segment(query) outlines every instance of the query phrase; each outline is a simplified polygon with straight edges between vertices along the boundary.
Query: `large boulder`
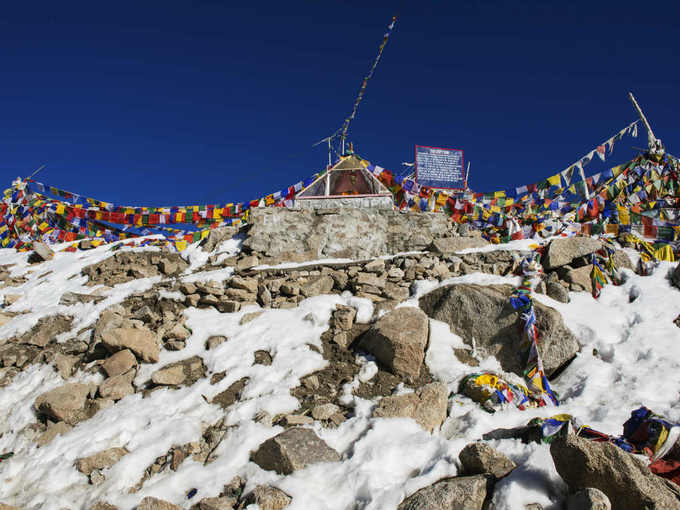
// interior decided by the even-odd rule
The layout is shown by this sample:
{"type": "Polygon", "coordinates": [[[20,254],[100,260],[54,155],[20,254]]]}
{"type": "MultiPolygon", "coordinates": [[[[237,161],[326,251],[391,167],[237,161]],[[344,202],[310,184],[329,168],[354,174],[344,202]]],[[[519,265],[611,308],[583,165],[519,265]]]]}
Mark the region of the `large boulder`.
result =
{"type": "Polygon", "coordinates": [[[63,421],[72,425],[81,419],[84,410],[88,395],[94,392],[94,386],[80,383],[69,383],[42,394],[34,401],[34,408],[38,413],[46,416],[55,421],[63,421]]]}
{"type": "Polygon", "coordinates": [[[469,444],[458,454],[465,474],[473,475],[480,474],[490,474],[497,478],[501,478],[507,475],[516,467],[515,463],[503,454],[482,441],[469,444]]]}
{"type": "MultiPolygon", "coordinates": [[[[519,316],[510,303],[510,297],[515,289],[508,285],[498,285],[454,284],[438,288],[420,298],[419,306],[430,317],[447,323],[450,327],[451,331],[459,336],[470,346],[474,338],[476,348],[496,357],[505,371],[511,371],[521,375],[524,368],[519,357],[520,347],[523,337],[519,316]]],[[[546,374],[550,375],[563,365],[572,359],[579,350],[579,345],[575,337],[565,325],[559,311],[534,301],[538,333],[538,345],[546,374]]]]}
{"type": "Polygon", "coordinates": [[[400,307],[386,314],[373,325],[360,339],[359,348],[363,349],[376,357],[377,361],[393,374],[402,377],[417,378],[424,359],[429,331],[429,322],[427,316],[419,309],[412,307],[400,307]]]}
{"type": "Polygon", "coordinates": [[[487,495],[492,489],[492,478],[481,475],[448,478],[440,480],[431,485],[419,490],[407,498],[398,506],[396,510],[482,510],[487,495]]]}
{"type": "Polygon", "coordinates": [[[101,335],[103,344],[111,351],[114,352],[125,349],[129,349],[141,361],[154,363],[159,361],[160,348],[159,343],[155,335],[149,330],[145,328],[117,328],[109,330],[103,331],[101,335]]]}
{"type": "Polygon", "coordinates": [[[591,487],[601,490],[610,500],[613,508],[617,510],[637,510],[644,509],[657,510],[680,509],[680,490],[675,484],[653,474],[644,463],[613,444],[594,442],[569,434],[558,438],[551,443],[550,452],[557,471],[572,490],[585,489],[591,487]]]}
{"type": "Polygon", "coordinates": [[[595,239],[588,237],[574,236],[576,237],[554,239],[550,243],[542,260],[542,264],[546,271],[550,271],[562,266],[567,265],[576,259],[587,256],[602,248],[601,242],[595,239]]]}
{"type": "Polygon", "coordinates": [[[373,417],[406,417],[414,419],[419,425],[430,433],[441,426],[447,415],[448,391],[446,385],[440,382],[436,382],[424,386],[415,392],[399,395],[385,397],[381,399],[373,413],[373,417]]]}
{"type": "Polygon", "coordinates": [[[280,474],[288,475],[311,464],[322,462],[336,462],[340,460],[340,455],[317,436],[313,430],[305,428],[293,427],[273,437],[261,444],[259,448],[251,456],[251,460],[265,470],[273,470],[280,474]]]}

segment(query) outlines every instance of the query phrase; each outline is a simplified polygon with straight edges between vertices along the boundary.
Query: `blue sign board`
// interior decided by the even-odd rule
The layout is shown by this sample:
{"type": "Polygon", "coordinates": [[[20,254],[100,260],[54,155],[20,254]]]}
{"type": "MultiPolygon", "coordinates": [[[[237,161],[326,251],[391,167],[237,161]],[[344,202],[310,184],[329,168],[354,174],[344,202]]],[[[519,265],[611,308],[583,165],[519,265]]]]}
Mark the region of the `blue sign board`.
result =
{"type": "Polygon", "coordinates": [[[465,189],[465,177],[463,154],[463,150],[455,149],[449,149],[416,145],[415,150],[415,171],[416,181],[419,185],[437,188],[452,189],[465,189]]]}

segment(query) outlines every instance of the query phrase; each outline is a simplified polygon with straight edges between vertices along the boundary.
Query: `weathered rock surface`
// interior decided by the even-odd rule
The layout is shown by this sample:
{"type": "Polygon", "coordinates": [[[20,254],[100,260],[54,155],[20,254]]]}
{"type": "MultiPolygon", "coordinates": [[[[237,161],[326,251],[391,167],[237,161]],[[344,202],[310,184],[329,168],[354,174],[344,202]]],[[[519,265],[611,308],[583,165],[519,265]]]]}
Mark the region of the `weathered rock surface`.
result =
{"type": "Polygon", "coordinates": [[[546,294],[553,299],[562,303],[568,303],[570,299],[569,296],[569,292],[564,286],[557,282],[549,281],[546,285],[546,294]]]}
{"type": "Polygon", "coordinates": [[[407,498],[398,506],[396,510],[482,510],[487,495],[491,490],[491,479],[483,475],[475,475],[442,479],[429,486],[419,490],[407,498]]]}
{"type": "Polygon", "coordinates": [[[126,251],[116,253],[111,257],[103,261],[84,268],[81,273],[89,277],[88,285],[104,284],[110,286],[130,281],[139,278],[153,277],[162,274],[166,276],[177,276],[188,267],[188,263],[183,259],[179,253],[165,252],[132,252],[126,251]]]}
{"type": "Polygon", "coordinates": [[[110,378],[111,377],[122,374],[137,366],[137,360],[129,349],[125,349],[115,353],[102,364],[102,368],[110,378]]]}
{"type": "Polygon", "coordinates": [[[137,507],[137,510],[183,510],[180,506],[170,503],[164,500],[152,497],[144,497],[141,501],[137,507]]]}
{"type": "Polygon", "coordinates": [[[238,500],[236,498],[225,496],[221,496],[219,497],[205,498],[195,505],[190,508],[193,510],[232,510],[236,508],[238,504],[238,500]]]}
{"type": "Polygon", "coordinates": [[[403,213],[388,210],[346,209],[339,211],[292,210],[285,208],[253,208],[250,218],[251,227],[244,243],[244,249],[260,253],[267,257],[296,262],[330,257],[369,258],[406,251],[423,250],[436,238],[443,236],[449,228],[448,219],[442,214],[403,213]]]}
{"type": "Polygon", "coordinates": [[[47,430],[40,435],[36,441],[39,446],[44,446],[48,444],[57,436],[65,433],[71,430],[73,428],[65,422],[58,422],[48,426],[47,430]]]}
{"type": "Polygon", "coordinates": [[[102,398],[116,401],[134,393],[134,389],[132,382],[135,376],[135,370],[130,370],[130,371],[109,378],[99,385],[99,394],[102,398]]]}
{"type": "Polygon", "coordinates": [[[430,433],[439,427],[446,418],[447,414],[448,391],[446,385],[440,382],[435,382],[424,386],[415,392],[401,395],[383,397],[379,402],[373,414],[374,417],[405,417],[412,418],[422,427],[430,433]]]}
{"type": "Polygon", "coordinates": [[[491,244],[481,237],[447,237],[445,238],[435,239],[431,245],[430,250],[445,255],[453,254],[469,248],[478,248],[491,244]]]}
{"type": "Polygon", "coordinates": [[[246,505],[257,504],[261,510],[280,510],[288,506],[291,501],[291,497],[281,490],[277,488],[267,485],[262,485],[256,487],[242,499],[246,505]]]}
{"type": "Polygon", "coordinates": [[[167,365],[153,373],[151,379],[154,384],[159,385],[182,385],[180,384],[191,385],[200,378],[204,376],[205,370],[202,359],[198,356],[193,357],[167,365]]]}
{"type": "Polygon", "coordinates": [[[613,444],[607,443],[596,443],[570,434],[556,439],[551,443],[550,452],[557,471],[572,490],[585,489],[591,487],[601,490],[610,500],[613,508],[617,510],[633,510],[646,509],[663,510],[680,508],[680,489],[673,484],[651,473],[644,463],[613,444]]]}
{"type": "Polygon", "coordinates": [[[53,250],[49,246],[42,242],[34,241],[33,244],[33,251],[31,255],[32,260],[39,262],[46,261],[52,259],[54,255],[53,250]]]}
{"type": "Polygon", "coordinates": [[[39,347],[45,347],[51,342],[56,339],[57,335],[71,330],[72,318],[64,315],[54,315],[40,319],[36,325],[31,330],[24,334],[15,341],[18,343],[32,345],[39,347]]]}
{"type": "Polygon", "coordinates": [[[98,502],[89,509],[91,510],[120,510],[117,506],[110,504],[106,502],[98,502]]]}
{"type": "Polygon", "coordinates": [[[251,456],[251,460],[266,470],[273,470],[280,474],[290,474],[311,464],[322,462],[335,462],[340,460],[340,455],[317,436],[314,430],[296,427],[291,428],[264,442],[251,456]]]}
{"type": "Polygon", "coordinates": [[[487,444],[482,442],[477,442],[466,445],[459,454],[459,459],[462,465],[464,473],[469,475],[484,474],[490,474],[497,478],[501,478],[507,475],[516,467],[515,463],[502,453],[496,450],[487,444]]]}
{"type": "Polygon", "coordinates": [[[598,240],[588,237],[575,236],[575,237],[555,239],[551,241],[547,248],[546,253],[542,261],[543,266],[547,272],[562,266],[569,264],[575,259],[589,255],[600,249],[602,245],[598,240]]]}
{"type": "Polygon", "coordinates": [[[374,355],[379,363],[392,373],[398,376],[417,378],[423,361],[429,333],[429,322],[427,316],[419,309],[412,307],[402,307],[389,312],[376,322],[359,340],[359,347],[364,350],[374,355]]]}
{"type": "MultiPolygon", "coordinates": [[[[523,368],[518,354],[522,340],[522,332],[519,326],[519,316],[510,303],[509,299],[514,289],[508,285],[495,285],[455,284],[438,288],[420,298],[419,305],[429,317],[446,322],[450,327],[452,332],[460,336],[470,346],[474,337],[476,347],[497,358],[504,369],[521,375],[523,368]]],[[[579,350],[579,345],[575,337],[566,327],[559,312],[552,308],[534,301],[539,336],[538,345],[546,374],[550,375],[565,363],[572,359],[579,350]]]]}
{"type": "Polygon", "coordinates": [[[569,495],[566,502],[566,510],[611,510],[611,503],[608,497],[600,490],[593,488],[586,488],[569,495]]]}
{"type": "Polygon", "coordinates": [[[97,453],[87,457],[77,459],[75,463],[77,470],[86,475],[90,475],[93,470],[109,468],[119,461],[124,456],[129,452],[124,448],[115,447],[97,453]]]}
{"type": "Polygon", "coordinates": [[[73,424],[80,419],[88,396],[94,389],[92,385],[77,383],[69,383],[42,394],[34,401],[34,409],[40,414],[42,414],[56,421],[63,421],[69,424],[73,424]]]}
{"type": "Polygon", "coordinates": [[[152,332],[145,328],[116,328],[109,330],[103,331],[101,335],[103,344],[111,351],[114,352],[124,349],[129,349],[141,361],[154,363],[159,361],[160,347],[157,338],[152,332]]]}

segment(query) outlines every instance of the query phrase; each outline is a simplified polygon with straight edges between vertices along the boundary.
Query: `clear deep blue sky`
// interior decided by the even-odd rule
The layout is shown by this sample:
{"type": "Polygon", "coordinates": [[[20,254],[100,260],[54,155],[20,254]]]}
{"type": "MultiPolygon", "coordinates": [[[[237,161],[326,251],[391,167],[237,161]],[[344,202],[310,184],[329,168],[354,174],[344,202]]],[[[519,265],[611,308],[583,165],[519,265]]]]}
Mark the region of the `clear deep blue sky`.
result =
{"type": "MultiPolygon", "coordinates": [[[[47,162],[39,180],[96,198],[132,205],[164,205],[230,202],[255,198],[299,181],[325,166],[326,148],[310,145],[336,130],[350,111],[357,91],[399,2],[310,1],[244,2],[238,8],[218,1],[110,2],[18,2],[4,6],[0,24],[0,67],[1,71],[0,176],[5,184],[47,162]]],[[[559,171],[636,118],[626,94],[632,89],[651,119],[653,128],[671,152],[680,153],[680,2],[541,1],[403,2],[400,17],[349,134],[359,155],[399,173],[401,161],[413,161],[414,144],[461,148],[472,165],[470,184],[475,190],[490,191],[533,182],[559,171]]],[[[637,140],[627,138],[618,144],[611,163],[623,162],[635,154],[631,147],[647,145],[643,131],[637,140]]],[[[591,174],[601,167],[593,162],[586,170],[591,174]]]]}

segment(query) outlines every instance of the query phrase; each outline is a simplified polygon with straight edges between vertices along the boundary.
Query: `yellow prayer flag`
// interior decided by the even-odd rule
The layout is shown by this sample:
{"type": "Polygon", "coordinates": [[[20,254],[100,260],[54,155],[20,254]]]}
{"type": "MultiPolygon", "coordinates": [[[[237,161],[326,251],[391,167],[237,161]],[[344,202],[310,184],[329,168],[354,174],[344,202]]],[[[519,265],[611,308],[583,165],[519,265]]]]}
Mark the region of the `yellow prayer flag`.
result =
{"type": "Polygon", "coordinates": [[[560,180],[560,174],[557,174],[552,176],[547,179],[548,183],[553,186],[559,186],[561,181],[560,180]]]}

